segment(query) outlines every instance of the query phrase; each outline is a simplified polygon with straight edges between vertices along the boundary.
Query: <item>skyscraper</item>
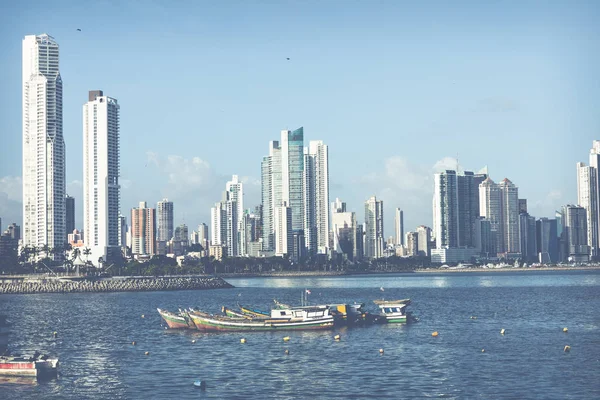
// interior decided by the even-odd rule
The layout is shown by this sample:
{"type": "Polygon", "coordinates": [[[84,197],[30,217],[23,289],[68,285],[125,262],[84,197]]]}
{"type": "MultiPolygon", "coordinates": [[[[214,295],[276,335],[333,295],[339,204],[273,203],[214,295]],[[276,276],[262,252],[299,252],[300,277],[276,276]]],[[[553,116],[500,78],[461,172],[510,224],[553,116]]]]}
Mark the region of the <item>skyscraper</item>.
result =
{"type": "Polygon", "coordinates": [[[422,225],[417,227],[416,231],[417,237],[417,248],[418,252],[417,252],[419,256],[428,257],[430,254],[430,248],[431,232],[431,228],[426,226],[422,225]]]}
{"type": "Polygon", "coordinates": [[[557,229],[557,220],[555,219],[541,218],[536,221],[536,237],[538,256],[538,262],[546,264],[559,262],[559,245],[557,229]]]}
{"type": "Polygon", "coordinates": [[[332,250],[339,254],[344,254],[349,260],[356,260],[362,257],[362,229],[359,231],[355,212],[348,212],[346,208],[346,203],[337,198],[331,205],[332,235],[332,250]]]}
{"type": "Polygon", "coordinates": [[[365,257],[370,258],[381,258],[384,254],[384,237],[383,214],[383,200],[378,201],[374,195],[365,202],[365,219],[364,228],[365,232],[364,243],[364,249],[365,257]]]}
{"type": "Polygon", "coordinates": [[[587,236],[588,246],[590,247],[592,256],[596,256],[598,252],[598,237],[599,233],[598,218],[598,188],[595,186],[598,184],[597,169],[591,166],[587,166],[582,162],[576,164],[577,170],[577,193],[578,205],[582,207],[586,210],[587,226],[587,236]]]}
{"type": "Polygon", "coordinates": [[[525,212],[519,213],[519,234],[521,259],[525,262],[529,263],[536,262],[538,258],[537,250],[536,229],[536,218],[525,212]]]}
{"type": "Polygon", "coordinates": [[[434,175],[434,217],[435,225],[434,227],[437,249],[450,248],[455,248],[459,246],[459,236],[458,232],[459,228],[458,217],[458,194],[457,175],[456,171],[448,170],[434,175]]]}
{"type": "Polygon", "coordinates": [[[404,245],[404,229],[403,212],[400,208],[396,208],[395,211],[394,227],[395,229],[395,240],[394,244],[397,246],[402,245],[404,245]]]}
{"type": "MultiPolygon", "coordinates": [[[[63,245],[66,237],[65,174],[65,148],[63,136],[62,97],[62,81],[59,69],[59,47],[54,38],[46,34],[25,36],[23,40],[22,58],[23,176],[23,245],[38,247],[46,245],[53,248],[63,245]]],[[[54,257],[61,257],[59,252],[54,257]]]]}
{"type": "Polygon", "coordinates": [[[274,225],[275,231],[274,235],[275,241],[275,255],[280,256],[291,255],[293,251],[293,241],[292,218],[292,209],[285,202],[274,208],[274,225]]]}
{"type": "Polygon", "coordinates": [[[166,198],[157,203],[157,241],[166,242],[172,239],[174,235],[174,204],[166,198]]]}
{"type": "Polygon", "coordinates": [[[72,233],[75,228],[75,202],[73,197],[67,195],[65,200],[66,212],[66,230],[67,236],[72,233]]]}
{"type": "Polygon", "coordinates": [[[306,246],[311,254],[317,253],[322,254],[328,253],[329,243],[329,179],[328,156],[328,146],[321,141],[310,141],[304,156],[304,214],[305,212],[304,225],[306,242],[306,246]]]}
{"type": "Polygon", "coordinates": [[[132,208],[131,219],[131,230],[132,254],[139,255],[151,256],[155,254],[156,236],[156,216],[154,208],[147,208],[147,202],[140,202],[138,208],[132,208]]]}
{"type": "Polygon", "coordinates": [[[101,90],[89,91],[88,102],[83,107],[83,177],[84,199],[83,203],[84,219],[84,243],[91,251],[91,259],[94,263],[101,257],[105,262],[121,254],[119,235],[120,186],[119,181],[119,118],[120,108],[116,99],[104,95],[101,90]]]}
{"type": "Polygon", "coordinates": [[[293,131],[285,130],[281,132],[281,201],[286,203],[291,208],[292,216],[292,231],[299,231],[304,229],[304,212],[303,207],[304,199],[303,195],[304,167],[304,143],[303,128],[301,127],[293,131]]]}
{"type": "Polygon", "coordinates": [[[563,235],[566,245],[567,261],[578,262],[585,262],[589,261],[590,250],[588,245],[587,234],[587,218],[585,208],[579,206],[567,205],[562,207],[563,224],[563,235]]]}
{"type": "MultiPolygon", "coordinates": [[[[489,224],[489,235],[486,236],[486,240],[482,240],[482,246],[481,251],[486,254],[486,257],[492,256],[495,257],[502,247],[503,227],[501,213],[501,201],[500,190],[497,184],[488,176],[479,186],[480,216],[484,218],[489,224]]],[[[483,229],[482,233],[486,232],[483,229]]]]}
{"type": "Polygon", "coordinates": [[[282,198],[281,185],[281,149],[278,141],[271,141],[269,144],[269,155],[263,158],[261,165],[261,187],[262,209],[262,221],[263,225],[262,232],[264,250],[274,250],[275,245],[274,230],[274,224],[273,220],[275,207],[281,205],[282,198]]]}
{"type": "Polygon", "coordinates": [[[208,233],[208,227],[205,223],[201,223],[198,227],[198,241],[205,251],[207,251],[209,246],[208,241],[209,238],[208,233]]]}
{"type": "Polygon", "coordinates": [[[518,188],[509,180],[506,178],[498,184],[500,190],[501,202],[501,213],[502,235],[503,236],[501,253],[514,254],[520,253],[519,224],[518,188]]]}
{"type": "Polygon", "coordinates": [[[241,256],[246,254],[246,247],[244,219],[243,183],[239,181],[238,175],[233,175],[231,181],[226,182],[226,190],[228,193],[228,201],[233,205],[231,211],[228,215],[228,219],[230,226],[228,224],[228,236],[230,236],[230,241],[235,242],[234,251],[230,256],[241,256]]]}

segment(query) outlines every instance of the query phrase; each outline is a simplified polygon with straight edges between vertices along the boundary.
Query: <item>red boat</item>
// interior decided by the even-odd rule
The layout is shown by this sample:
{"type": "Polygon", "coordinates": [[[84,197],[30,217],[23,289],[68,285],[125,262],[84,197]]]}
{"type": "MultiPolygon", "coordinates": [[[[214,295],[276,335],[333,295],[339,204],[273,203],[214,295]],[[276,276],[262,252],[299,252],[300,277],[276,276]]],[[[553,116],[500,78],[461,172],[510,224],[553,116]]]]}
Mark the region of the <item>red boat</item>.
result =
{"type": "Polygon", "coordinates": [[[0,356],[0,375],[37,377],[57,375],[58,359],[50,359],[45,356],[41,356],[36,353],[33,357],[17,356],[0,356]]]}

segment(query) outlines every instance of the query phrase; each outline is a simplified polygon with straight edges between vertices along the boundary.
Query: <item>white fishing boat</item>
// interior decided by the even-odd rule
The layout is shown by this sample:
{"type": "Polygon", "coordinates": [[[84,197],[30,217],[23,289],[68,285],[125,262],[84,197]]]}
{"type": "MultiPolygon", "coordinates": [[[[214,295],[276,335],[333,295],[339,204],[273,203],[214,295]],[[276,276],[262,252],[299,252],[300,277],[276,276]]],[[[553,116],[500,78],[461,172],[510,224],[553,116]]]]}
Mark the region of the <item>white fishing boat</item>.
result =
{"type": "Polygon", "coordinates": [[[407,322],[408,317],[409,313],[406,311],[406,307],[410,304],[410,299],[403,299],[401,300],[374,300],[374,303],[378,305],[381,311],[380,315],[389,323],[403,323],[407,322]]]}

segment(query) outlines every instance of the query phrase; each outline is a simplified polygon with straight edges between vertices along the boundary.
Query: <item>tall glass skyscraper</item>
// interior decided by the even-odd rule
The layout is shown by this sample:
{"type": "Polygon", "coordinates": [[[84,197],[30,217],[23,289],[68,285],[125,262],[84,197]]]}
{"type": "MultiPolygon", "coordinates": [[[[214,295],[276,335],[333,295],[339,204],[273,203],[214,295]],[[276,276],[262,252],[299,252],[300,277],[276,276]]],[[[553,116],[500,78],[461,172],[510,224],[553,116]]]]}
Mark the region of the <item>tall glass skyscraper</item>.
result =
{"type": "Polygon", "coordinates": [[[281,160],[282,182],[282,201],[287,203],[291,209],[292,217],[292,231],[300,231],[304,229],[303,186],[304,160],[304,149],[303,128],[302,127],[293,131],[285,130],[281,132],[281,160]]]}
{"type": "Polygon", "coordinates": [[[59,70],[59,47],[55,39],[46,34],[25,36],[23,40],[22,53],[23,171],[23,245],[39,247],[46,245],[53,249],[66,243],[65,170],[65,148],[63,136],[62,105],[62,81],[59,70]]]}

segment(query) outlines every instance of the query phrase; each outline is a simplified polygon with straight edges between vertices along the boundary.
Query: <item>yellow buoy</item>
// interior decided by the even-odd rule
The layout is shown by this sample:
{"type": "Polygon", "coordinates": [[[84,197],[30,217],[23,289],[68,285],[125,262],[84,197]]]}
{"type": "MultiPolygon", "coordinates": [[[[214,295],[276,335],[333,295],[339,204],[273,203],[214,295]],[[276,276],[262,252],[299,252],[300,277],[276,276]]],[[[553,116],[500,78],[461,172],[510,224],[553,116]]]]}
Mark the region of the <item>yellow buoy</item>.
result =
{"type": "Polygon", "coordinates": [[[243,338],[239,341],[243,344],[246,343],[246,339],[244,338],[243,338]]]}
{"type": "Polygon", "coordinates": [[[288,340],[289,342],[290,338],[291,337],[287,336],[283,338],[283,341],[287,342],[288,340]]]}
{"type": "Polygon", "coordinates": [[[136,345],[136,341],[133,341],[132,344],[133,345],[135,346],[136,345]]]}
{"type": "Polygon", "coordinates": [[[334,336],[334,340],[338,341],[342,338],[341,337],[339,334],[334,336]]]}
{"type": "Polygon", "coordinates": [[[195,342],[196,344],[196,340],[195,339],[191,341],[193,345],[195,342]]]}
{"type": "Polygon", "coordinates": [[[145,315],[143,314],[142,313],[141,318],[145,318],[145,315]]]}
{"type": "Polygon", "coordinates": [[[432,333],[432,337],[436,337],[440,334],[436,331],[435,331],[432,333]]]}
{"type": "Polygon", "coordinates": [[[568,332],[568,328],[566,327],[564,327],[563,330],[563,332],[566,332],[564,333],[568,332]]]}
{"type": "Polygon", "coordinates": [[[58,334],[57,334],[56,330],[54,333],[53,331],[53,336],[56,338],[58,334]]]}
{"type": "Polygon", "coordinates": [[[286,356],[287,355],[289,355],[289,351],[287,348],[285,351],[286,356]]]}
{"type": "Polygon", "coordinates": [[[500,333],[503,335],[505,334],[505,329],[503,329],[505,328],[501,329],[500,333]]]}
{"type": "Polygon", "coordinates": [[[384,349],[382,348],[380,348],[379,351],[380,354],[384,354],[384,349]]]}
{"type": "Polygon", "coordinates": [[[566,345],[564,348],[564,352],[569,352],[571,348],[569,345],[566,345]]]}
{"type": "Polygon", "coordinates": [[[151,353],[148,351],[147,351],[143,354],[148,355],[151,353]]]}
{"type": "Polygon", "coordinates": [[[482,349],[481,351],[482,353],[485,352],[485,349],[482,349]]]}

